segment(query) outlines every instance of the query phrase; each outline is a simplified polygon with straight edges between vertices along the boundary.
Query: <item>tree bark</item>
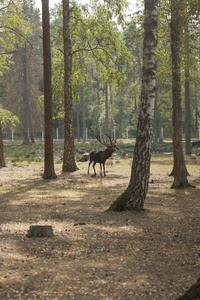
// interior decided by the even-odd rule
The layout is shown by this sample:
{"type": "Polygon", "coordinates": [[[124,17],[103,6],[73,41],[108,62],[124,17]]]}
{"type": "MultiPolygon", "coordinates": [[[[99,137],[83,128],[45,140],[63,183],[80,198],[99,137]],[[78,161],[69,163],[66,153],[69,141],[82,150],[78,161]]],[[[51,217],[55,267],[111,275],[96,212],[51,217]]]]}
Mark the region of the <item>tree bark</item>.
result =
{"type": "Polygon", "coordinates": [[[2,131],[1,120],[0,122],[0,168],[5,167],[6,167],[4,156],[3,141],[2,131]]]}
{"type": "Polygon", "coordinates": [[[137,129],[136,145],[135,147],[130,180],[128,187],[113,203],[110,207],[109,210],[117,211],[143,209],[144,203],[148,189],[150,169],[151,148],[152,142],[152,126],[154,110],[154,105],[156,89],[156,56],[157,40],[158,18],[158,14],[157,10],[158,4],[158,0],[145,0],[144,21],[144,30],[143,53],[142,91],[141,92],[141,105],[138,122],[137,129]]]}
{"type": "Polygon", "coordinates": [[[53,132],[52,109],[52,100],[51,77],[51,61],[50,40],[50,36],[49,13],[49,4],[48,0],[42,0],[42,11],[43,33],[43,50],[44,72],[44,115],[45,137],[45,162],[43,179],[52,179],[57,177],[55,173],[54,167],[53,148],[53,132]]]}
{"type": "Polygon", "coordinates": [[[181,14],[180,9],[181,1],[171,0],[171,40],[172,62],[172,95],[173,99],[172,114],[172,125],[173,133],[172,131],[173,149],[174,164],[173,169],[174,181],[172,185],[172,188],[188,187],[189,185],[187,178],[187,171],[184,158],[182,143],[182,120],[181,97],[181,84],[180,75],[181,43],[180,39],[181,19],[181,14]]]}
{"type": "Polygon", "coordinates": [[[189,52],[188,38],[189,40],[188,31],[188,22],[185,27],[185,43],[186,59],[185,82],[185,154],[187,155],[191,155],[191,139],[190,120],[190,88],[189,69],[189,52]]]}
{"type": "Polygon", "coordinates": [[[73,130],[73,125],[72,102],[72,56],[71,45],[70,28],[69,5],[69,0],[63,0],[63,29],[64,51],[64,100],[65,114],[65,118],[64,125],[65,123],[64,136],[64,144],[63,165],[63,169],[62,167],[63,172],[73,172],[78,169],[76,165],[75,158],[75,150],[73,130]]]}
{"type": "Polygon", "coordinates": [[[189,75],[189,71],[186,71],[185,74],[185,154],[187,155],[191,155],[191,138],[190,121],[190,86],[189,75]]]}

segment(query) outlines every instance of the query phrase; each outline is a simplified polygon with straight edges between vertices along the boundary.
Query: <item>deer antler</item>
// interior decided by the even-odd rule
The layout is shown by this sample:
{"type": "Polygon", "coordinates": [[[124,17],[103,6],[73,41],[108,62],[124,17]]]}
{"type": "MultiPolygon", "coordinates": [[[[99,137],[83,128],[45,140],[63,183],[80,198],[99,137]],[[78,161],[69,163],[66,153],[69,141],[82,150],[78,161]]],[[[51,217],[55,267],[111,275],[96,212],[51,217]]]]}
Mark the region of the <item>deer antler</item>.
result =
{"type": "Polygon", "coordinates": [[[96,139],[103,145],[107,147],[110,146],[115,146],[116,144],[116,140],[112,140],[111,137],[111,135],[106,134],[106,135],[110,142],[110,144],[106,143],[105,141],[100,138],[100,136],[96,136],[96,139]]]}
{"type": "Polygon", "coordinates": [[[117,145],[116,144],[116,140],[112,140],[110,135],[106,134],[106,135],[110,141],[110,145],[113,146],[117,145]]]}
{"type": "Polygon", "coordinates": [[[107,147],[108,147],[108,145],[105,141],[100,138],[100,136],[96,136],[96,139],[103,145],[107,147]]]}

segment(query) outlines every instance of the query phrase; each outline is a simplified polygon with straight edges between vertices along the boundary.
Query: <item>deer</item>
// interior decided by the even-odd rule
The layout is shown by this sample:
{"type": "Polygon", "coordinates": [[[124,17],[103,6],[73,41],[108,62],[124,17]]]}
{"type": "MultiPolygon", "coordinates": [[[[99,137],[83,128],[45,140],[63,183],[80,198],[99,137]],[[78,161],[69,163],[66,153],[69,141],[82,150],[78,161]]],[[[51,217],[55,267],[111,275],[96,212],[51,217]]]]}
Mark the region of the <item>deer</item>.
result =
{"type": "Polygon", "coordinates": [[[116,140],[111,140],[111,136],[110,135],[106,135],[108,138],[110,142],[109,144],[100,138],[100,136],[96,136],[96,139],[103,145],[107,147],[104,151],[92,151],[90,154],[89,158],[88,173],[89,175],[89,171],[91,163],[93,162],[94,175],[93,176],[94,178],[97,174],[96,173],[95,167],[96,163],[99,163],[100,165],[100,176],[102,176],[102,164],[103,166],[104,176],[106,176],[105,169],[105,162],[110,156],[111,158],[112,153],[116,151],[116,140]]]}

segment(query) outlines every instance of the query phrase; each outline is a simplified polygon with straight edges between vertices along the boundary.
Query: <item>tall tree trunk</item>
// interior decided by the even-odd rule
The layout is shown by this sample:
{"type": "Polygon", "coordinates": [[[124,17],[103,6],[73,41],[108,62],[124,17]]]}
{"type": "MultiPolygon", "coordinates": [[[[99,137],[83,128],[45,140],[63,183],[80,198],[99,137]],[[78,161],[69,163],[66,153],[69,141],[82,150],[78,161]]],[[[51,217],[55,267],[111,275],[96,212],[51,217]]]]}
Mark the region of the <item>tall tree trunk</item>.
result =
{"type": "Polygon", "coordinates": [[[1,120],[0,122],[0,168],[5,167],[6,167],[4,156],[3,141],[2,131],[1,120]]]}
{"type": "Polygon", "coordinates": [[[189,75],[189,71],[186,71],[185,74],[185,154],[187,155],[191,155],[191,138],[190,121],[190,86],[189,75]]]}
{"type": "Polygon", "coordinates": [[[181,15],[180,8],[181,10],[181,1],[171,0],[171,40],[172,62],[172,95],[173,99],[172,118],[172,130],[173,150],[174,164],[172,172],[174,176],[174,181],[172,185],[172,188],[188,187],[189,185],[187,178],[187,171],[184,158],[182,143],[182,120],[181,97],[181,88],[180,71],[181,47],[180,43],[181,15]]]}
{"type": "Polygon", "coordinates": [[[84,93],[84,89],[82,85],[81,88],[81,97],[82,113],[82,136],[83,142],[86,142],[86,121],[85,108],[84,93]]]}
{"type": "Polygon", "coordinates": [[[43,179],[52,179],[57,177],[55,173],[54,167],[53,148],[53,132],[52,109],[52,101],[51,78],[51,61],[50,40],[50,36],[49,13],[49,0],[42,0],[42,10],[43,32],[43,48],[44,82],[44,115],[45,137],[45,159],[44,172],[43,179]]]}
{"type": "Polygon", "coordinates": [[[30,144],[28,132],[29,128],[29,104],[28,93],[28,89],[27,70],[27,66],[26,43],[23,49],[22,48],[23,56],[22,54],[23,60],[23,144],[28,145],[26,144],[30,144]]]}
{"type": "Polygon", "coordinates": [[[188,22],[185,27],[185,43],[186,59],[185,82],[185,154],[187,155],[191,155],[191,139],[190,120],[190,89],[189,70],[189,52],[188,38],[189,40],[188,31],[188,22]]]}
{"type": "Polygon", "coordinates": [[[154,105],[156,89],[156,55],[157,41],[158,19],[157,6],[158,8],[158,0],[145,0],[144,21],[144,30],[143,53],[142,91],[141,92],[141,105],[138,122],[137,131],[136,144],[134,152],[134,156],[132,166],[130,182],[127,188],[113,203],[108,210],[119,211],[126,210],[143,209],[144,203],[148,189],[150,169],[151,148],[152,142],[152,126],[154,110],[154,105]]]}
{"type": "Polygon", "coordinates": [[[29,122],[30,136],[31,143],[34,144],[35,143],[33,131],[32,125],[32,121],[30,117],[29,122]]]}
{"type": "Polygon", "coordinates": [[[76,165],[75,158],[75,149],[73,131],[73,125],[72,102],[72,60],[71,45],[70,28],[69,5],[69,0],[63,0],[63,29],[64,51],[64,97],[65,117],[64,126],[65,124],[64,133],[64,144],[63,165],[63,169],[62,167],[63,172],[73,172],[78,169],[76,165]]]}

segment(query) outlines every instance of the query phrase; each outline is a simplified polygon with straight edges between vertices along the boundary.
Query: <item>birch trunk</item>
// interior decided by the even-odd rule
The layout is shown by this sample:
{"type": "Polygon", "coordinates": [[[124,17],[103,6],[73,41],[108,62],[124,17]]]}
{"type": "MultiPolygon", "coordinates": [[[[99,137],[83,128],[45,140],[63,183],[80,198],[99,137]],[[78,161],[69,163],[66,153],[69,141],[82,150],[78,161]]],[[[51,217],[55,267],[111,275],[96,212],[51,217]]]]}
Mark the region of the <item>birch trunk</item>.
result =
{"type": "Polygon", "coordinates": [[[143,53],[142,91],[141,92],[141,106],[138,121],[136,143],[132,165],[131,176],[129,184],[127,188],[113,203],[108,210],[118,211],[127,210],[143,209],[144,203],[148,189],[150,169],[151,148],[152,142],[152,127],[154,111],[154,104],[156,93],[156,56],[157,40],[158,18],[158,14],[157,10],[158,4],[158,0],[145,0],[144,21],[144,30],[143,53]]]}

